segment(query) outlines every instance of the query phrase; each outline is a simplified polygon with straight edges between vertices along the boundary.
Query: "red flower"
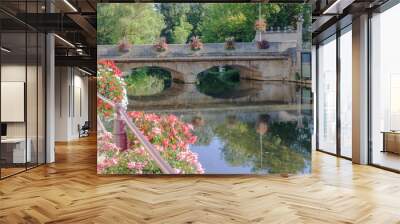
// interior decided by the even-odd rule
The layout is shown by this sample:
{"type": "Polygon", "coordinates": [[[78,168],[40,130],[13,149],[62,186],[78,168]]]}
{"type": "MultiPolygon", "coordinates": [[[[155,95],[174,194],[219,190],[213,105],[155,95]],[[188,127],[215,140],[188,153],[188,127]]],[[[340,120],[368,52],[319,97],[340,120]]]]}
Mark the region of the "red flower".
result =
{"type": "MultiPolygon", "coordinates": [[[[102,60],[98,62],[98,80],[97,78],[98,93],[115,103],[119,103],[123,102],[125,98],[125,94],[124,90],[125,86],[124,80],[119,77],[123,74],[118,68],[113,61],[107,60],[102,60]]],[[[112,107],[106,103],[101,100],[98,100],[98,114],[107,117],[113,113],[112,107]]]]}
{"type": "Polygon", "coordinates": [[[110,105],[111,104],[106,103],[108,104],[105,104],[105,108],[108,110],[112,108],[110,105]]]}
{"type": "Polygon", "coordinates": [[[169,140],[168,139],[164,139],[162,143],[164,147],[167,147],[169,144],[169,140]]]}
{"type": "Polygon", "coordinates": [[[111,69],[113,70],[114,74],[120,77],[122,74],[122,73],[118,67],[117,67],[113,61],[109,60],[101,60],[97,63],[106,67],[112,68],[111,69]]]}

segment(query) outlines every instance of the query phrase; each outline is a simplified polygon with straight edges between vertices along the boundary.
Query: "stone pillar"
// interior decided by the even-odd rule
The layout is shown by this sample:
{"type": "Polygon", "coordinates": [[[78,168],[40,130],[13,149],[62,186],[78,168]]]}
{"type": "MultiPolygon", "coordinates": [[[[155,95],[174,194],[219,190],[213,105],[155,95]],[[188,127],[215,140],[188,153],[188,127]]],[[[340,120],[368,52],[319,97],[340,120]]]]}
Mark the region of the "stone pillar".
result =
{"type": "Polygon", "coordinates": [[[353,20],[352,31],[352,109],[352,162],[359,164],[368,164],[368,88],[368,15],[365,14],[358,17],[353,20]]]}
{"type": "Polygon", "coordinates": [[[184,76],[184,83],[189,84],[196,84],[197,80],[197,73],[196,75],[194,74],[187,74],[185,75],[184,76]]]}

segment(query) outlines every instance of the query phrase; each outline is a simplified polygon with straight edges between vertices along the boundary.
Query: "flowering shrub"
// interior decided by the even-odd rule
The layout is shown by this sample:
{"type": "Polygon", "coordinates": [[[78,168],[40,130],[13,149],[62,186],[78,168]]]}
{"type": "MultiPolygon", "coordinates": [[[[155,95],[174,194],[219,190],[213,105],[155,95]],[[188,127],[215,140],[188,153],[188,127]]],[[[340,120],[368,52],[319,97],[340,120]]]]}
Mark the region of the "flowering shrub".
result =
{"type": "Polygon", "coordinates": [[[198,36],[193,36],[191,39],[190,46],[191,50],[196,51],[201,50],[203,48],[203,44],[201,40],[198,36]]]}
{"type": "Polygon", "coordinates": [[[100,173],[105,173],[106,170],[117,165],[119,161],[119,157],[121,150],[113,143],[112,142],[112,134],[109,132],[104,132],[106,133],[99,134],[97,143],[98,155],[97,172],[100,173]]]}
{"type": "MultiPolygon", "coordinates": [[[[203,174],[204,170],[198,160],[198,155],[189,150],[189,145],[193,144],[197,141],[197,137],[192,134],[193,126],[180,121],[175,115],[166,115],[160,116],[151,113],[135,112],[129,112],[128,114],[139,129],[155,147],[163,158],[173,167],[177,174],[203,174]]],[[[158,166],[151,158],[137,138],[127,129],[128,137],[128,149],[122,151],[112,143],[112,135],[109,133],[102,134],[99,138],[98,149],[99,154],[98,169],[98,173],[105,174],[160,174],[162,173],[158,166]]]]}
{"type": "Polygon", "coordinates": [[[255,29],[256,31],[260,31],[262,32],[266,30],[267,26],[266,21],[263,19],[259,19],[255,21],[255,29]]]}
{"type": "Polygon", "coordinates": [[[155,48],[157,52],[163,52],[168,50],[168,45],[166,41],[166,39],[167,38],[164,37],[160,38],[160,39],[158,43],[154,44],[154,48],[155,48]]]}
{"type": "Polygon", "coordinates": [[[226,38],[225,43],[225,49],[228,50],[234,50],[235,48],[235,42],[234,37],[228,37],[230,38],[226,38]]]}
{"type": "MultiPolygon", "coordinates": [[[[109,99],[115,103],[121,103],[126,106],[127,102],[127,99],[125,87],[125,83],[122,77],[122,73],[116,66],[112,61],[105,60],[98,62],[97,75],[97,88],[98,88],[97,92],[101,95],[108,99],[109,99]]],[[[97,106],[97,111],[100,116],[108,118],[112,115],[114,111],[112,107],[108,103],[102,102],[104,100],[98,99],[97,106]]]]}

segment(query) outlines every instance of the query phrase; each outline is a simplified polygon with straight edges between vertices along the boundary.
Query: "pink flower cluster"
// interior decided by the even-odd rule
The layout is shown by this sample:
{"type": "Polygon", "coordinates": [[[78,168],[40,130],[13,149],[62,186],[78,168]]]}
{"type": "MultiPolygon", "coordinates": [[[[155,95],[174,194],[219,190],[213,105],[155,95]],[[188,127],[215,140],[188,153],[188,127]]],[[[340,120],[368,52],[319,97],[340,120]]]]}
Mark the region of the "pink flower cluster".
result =
{"type": "MultiPolygon", "coordinates": [[[[197,137],[192,133],[193,129],[193,125],[182,122],[179,118],[174,115],[159,115],[151,113],[147,113],[134,111],[129,113],[128,114],[137,126],[147,138],[155,147],[169,164],[173,165],[176,170],[179,170],[179,173],[204,173],[204,170],[198,160],[198,155],[190,150],[189,146],[197,141],[197,137]]],[[[144,151],[143,147],[133,135],[128,135],[129,143],[129,147],[138,155],[148,155],[144,151]]],[[[152,159],[147,157],[148,166],[154,165],[152,159]]]]}
{"type": "Polygon", "coordinates": [[[201,163],[199,163],[198,158],[198,154],[196,153],[191,152],[190,150],[180,152],[177,156],[177,159],[181,161],[185,161],[196,167],[197,174],[198,173],[204,173],[204,169],[202,167],[201,163]]]}
{"type": "MultiPolygon", "coordinates": [[[[160,154],[174,169],[176,173],[185,174],[191,174],[195,173],[202,174],[204,170],[198,159],[198,155],[190,150],[190,145],[196,142],[197,138],[193,133],[193,126],[182,121],[174,115],[160,115],[134,111],[128,113],[128,115],[144,135],[155,147],[160,154]]],[[[160,169],[149,155],[146,150],[136,137],[127,129],[128,139],[128,150],[120,150],[113,142],[113,135],[108,132],[99,135],[98,146],[99,159],[98,166],[98,173],[105,174],[155,174],[162,173],[160,169]]]]}
{"type": "MultiPolygon", "coordinates": [[[[134,111],[127,114],[151,144],[153,144],[163,158],[174,168],[177,173],[183,173],[188,174],[205,172],[198,160],[198,155],[190,151],[190,145],[196,142],[197,138],[193,133],[193,126],[182,121],[174,115],[160,115],[134,111]]],[[[107,132],[99,135],[98,148],[98,173],[105,174],[156,174],[161,173],[161,171],[135,136],[127,128],[126,132],[128,136],[128,149],[123,151],[114,144],[112,134],[107,132]]],[[[111,100],[115,103],[120,103],[126,106],[127,100],[125,85],[121,72],[112,61],[100,61],[98,64],[97,82],[98,86],[98,93],[111,100]]],[[[111,117],[115,112],[113,108],[108,104],[99,99],[97,107],[99,116],[106,119],[111,117]]],[[[199,38],[193,38],[195,48],[202,49],[202,44],[199,38]]]]}
{"type": "Polygon", "coordinates": [[[118,156],[120,152],[120,148],[117,147],[112,141],[112,135],[110,132],[106,132],[98,135],[98,144],[97,144],[99,155],[98,161],[97,168],[98,173],[102,173],[104,171],[108,168],[118,165],[119,160],[118,156]]]}
{"type": "Polygon", "coordinates": [[[143,162],[129,162],[127,165],[127,166],[129,169],[133,169],[136,170],[137,175],[138,174],[142,174],[143,170],[143,169],[147,164],[149,162],[145,161],[143,162]]]}
{"type": "Polygon", "coordinates": [[[102,160],[102,161],[97,164],[97,171],[98,173],[102,173],[107,169],[114,166],[117,166],[119,161],[118,158],[114,157],[112,158],[106,158],[102,160]]]}
{"type": "Polygon", "coordinates": [[[113,143],[112,142],[112,135],[110,132],[107,132],[100,134],[98,138],[98,143],[97,143],[99,153],[100,152],[110,152],[108,151],[114,152],[118,152],[121,150],[113,143]]]}

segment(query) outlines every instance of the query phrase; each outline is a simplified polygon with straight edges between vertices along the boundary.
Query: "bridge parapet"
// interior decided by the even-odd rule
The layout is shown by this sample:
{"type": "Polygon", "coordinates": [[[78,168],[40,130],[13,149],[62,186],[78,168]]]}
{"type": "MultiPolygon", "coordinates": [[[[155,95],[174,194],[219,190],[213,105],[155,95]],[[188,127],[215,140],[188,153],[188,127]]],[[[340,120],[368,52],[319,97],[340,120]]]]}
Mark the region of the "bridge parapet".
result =
{"type": "Polygon", "coordinates": [[[170,44],[166,52],[157,52],[153,45],[134,45],[127,54],[119,52],[116,45],[98,45],[98,59],[112,59],[116,60],[121,59],[144,59],[149,58],[153,59],[158,58],[168,58],[203,57],[227,57],[263,56],[268,56],[287,55],[290,49],[296,48],[296,42],[270,42],[270,47],[267,49],[258,49],[256,44],[253,42],[237,42],[234,50],[225,50],[225,43],[205,43],[200,51],[192,51],[189,45],[185,44],[170,44]]]}

